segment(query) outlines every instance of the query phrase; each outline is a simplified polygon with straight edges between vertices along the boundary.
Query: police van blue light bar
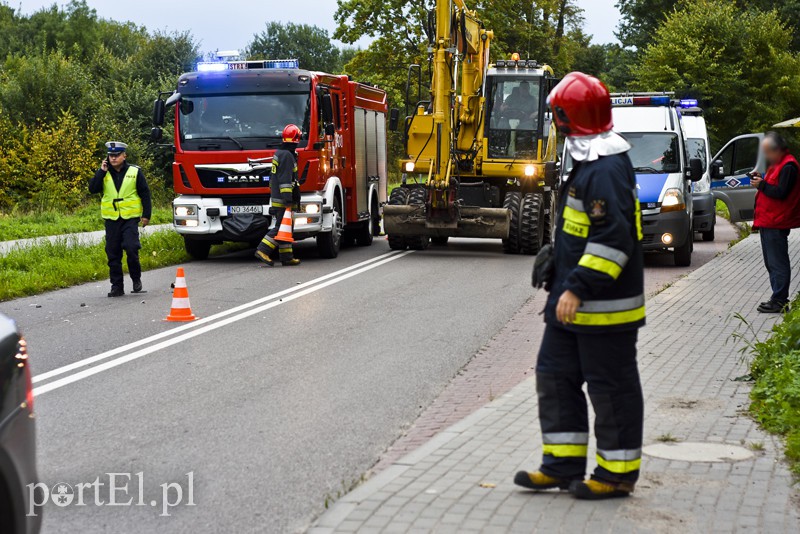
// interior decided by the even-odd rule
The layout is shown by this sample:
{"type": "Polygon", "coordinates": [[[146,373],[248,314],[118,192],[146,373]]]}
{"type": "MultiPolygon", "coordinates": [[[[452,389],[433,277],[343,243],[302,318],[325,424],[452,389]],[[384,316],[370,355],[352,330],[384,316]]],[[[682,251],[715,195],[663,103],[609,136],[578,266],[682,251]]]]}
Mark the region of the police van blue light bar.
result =
{"type": "Polygon", "coordinates": [[[680,107],[683,108],[689,108],[698,107],[699,103],[697,99],[681,99],[679,102],[680,107]]]}

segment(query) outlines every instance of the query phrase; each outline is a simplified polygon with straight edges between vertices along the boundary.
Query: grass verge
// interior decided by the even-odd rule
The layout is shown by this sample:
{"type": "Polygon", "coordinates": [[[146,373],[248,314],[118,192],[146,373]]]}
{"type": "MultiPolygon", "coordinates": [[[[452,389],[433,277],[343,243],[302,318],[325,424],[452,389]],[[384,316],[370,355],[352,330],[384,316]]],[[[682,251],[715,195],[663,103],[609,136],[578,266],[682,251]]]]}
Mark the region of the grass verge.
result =
{"type": "MultiPolygon", "coordinates": [[[[71,213],[46,212],[34,213],[18,213],[0,214],[0,241],[4,241],[83,232],[102,230],[104,226],[103,220],[100,216],[99,203],[95,203],[83,207],[71,213]]],[[[151,224],[163,224],[172,222],[172,206],[154,207],[151,219],[151,224]]]]}
{"type": "Polygon", "coordinates": [[[787,458],[790,462],[792,471],[796,476],[800,476],[800,297],[792,303],[792,311],[786,314],[783,321],[774,326],[770,336],[766,341],[753,343],[750,347],[753,357],[750,366],[750,374],[754,381],[751,397],[750,411],[758,422],[768,431],[785,437],[787,458]]]}
{"type": "MultiPolygon", "coordinates": [[[[732,223],[736,230],[738,235],[736,239],[728,243],[728,248],[732,247],[753,233],[752,225],[746,222],[741,223],[732,223]]],[[[717,198],[715,206],[716,214],[721,217],[725,218],[726,220],[730,221],[730,213],[725,203],[717,198]]]]}
{"type": "MultiPolygon", "coordinates": [[[[12,250],[8,254],[0,256],[0,301],[38,294],[43,292],[72,286],[81,283],[108,279],[107,260],[103,243],[88,245],[76,243],[74,239],[66,238],[53,243],[45,242],[33,247],[12,250]]],[[[141,238],[142,247],[140,259],[144,271],[189,261],[189,257],[185,251],[182,236],[171,230],[162,230],[141,238]]],[[[211,254],[220,254],[243,248],[241,244],[214,246],[211,254]]],[[[123,259],[123,266],[127,273],[127,267],[123,259]]]]}

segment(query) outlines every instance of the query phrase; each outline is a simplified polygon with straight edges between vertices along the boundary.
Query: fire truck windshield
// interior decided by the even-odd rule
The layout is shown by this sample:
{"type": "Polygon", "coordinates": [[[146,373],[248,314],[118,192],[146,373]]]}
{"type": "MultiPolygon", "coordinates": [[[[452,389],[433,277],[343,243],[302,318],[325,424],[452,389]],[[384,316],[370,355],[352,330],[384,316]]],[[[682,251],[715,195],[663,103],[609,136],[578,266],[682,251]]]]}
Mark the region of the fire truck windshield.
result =
{"type": "Polygon", "coordinates": [[[185,150],[252,150],[278,146],[283,128],[290,123],[299,125],[303,131],[303,145],[306,142],[309,128],[310,104],[308,93],[298,93],[278,94],[195,95],[183,96],[180,103],[179,123],[180,143],[185,150]]]}
{"type": "Polygon", "coordinates": [[[540,77],[495,76],[490,79],[488,96],[488,122],[489,156],[497,158],[537,157],[537,132],[539,128],[540,96],[540,77]]]}

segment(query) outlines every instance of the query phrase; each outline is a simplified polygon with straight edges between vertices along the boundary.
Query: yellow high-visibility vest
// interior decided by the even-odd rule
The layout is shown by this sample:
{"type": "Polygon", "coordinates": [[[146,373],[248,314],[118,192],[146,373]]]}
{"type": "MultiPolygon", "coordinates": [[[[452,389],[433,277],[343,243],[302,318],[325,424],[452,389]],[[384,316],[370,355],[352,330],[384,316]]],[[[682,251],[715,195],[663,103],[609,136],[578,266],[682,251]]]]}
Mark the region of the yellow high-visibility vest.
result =
{"type": "Polygon", "coordinates": [[[137,192],[136,184],[139,168],[131,165],[128,169],[123,179],[119,191],[115,186],[113,178],[110,172],[107,172],[104,178],[104,184],[103,196],[101,200],[101,216],[105,219],[116,220],[120,218],[129,219],[141,217],[143,212],[143,207],[141,199],[137,192]]]}

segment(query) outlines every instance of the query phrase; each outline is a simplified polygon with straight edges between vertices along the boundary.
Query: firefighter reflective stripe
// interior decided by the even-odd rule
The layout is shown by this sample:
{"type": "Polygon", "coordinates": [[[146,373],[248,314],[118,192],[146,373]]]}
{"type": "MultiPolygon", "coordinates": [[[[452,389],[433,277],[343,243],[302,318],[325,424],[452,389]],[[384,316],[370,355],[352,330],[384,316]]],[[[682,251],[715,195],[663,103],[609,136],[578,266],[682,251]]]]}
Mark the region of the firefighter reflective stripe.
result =
{"type": "Polygon", "coordinates": [[[629,258],[627,254],[620,250],[609,246],[597,243],[591,243],[591,242],[586,245],[584,252],[585,256],[587,254],[599,257],[613,262],[623,268],[627,265],[629,258]]]}
{"type": "Polygon", "coordinates": [[[275,249],[277,245],[270,238],[266,237],[262,239],[262,243],[274,250],[275,249]]]}
{"type": "Polygon", "coordinates": [[[614,326],[637,322],[645,319],[645,307],[642,306],[638,308],[624,311],[599,313],[589,313],[578,311],[573,324],[581,326],[614,326]]]}
{"type": "Polygon", "coordinates": [[[602,450],[598,449],[596,459],[599,466],[613,473],[620,474],[624,474],[639,470],[641,465],[641,449],[602,450]]]}
{"type": "Polygon", "coordinates": [[[585,432],[557,432],[553,433],[543,433],[543,453],[555,457],[584,457],[587,455],[589,434],[585,432]]]}
{"type": "Polygon", "coordinates": [[[643,294],[635,297],[609,300],[589,300],[582,302],[578,312],[591,313],[600,313],[619,312],[635,310],[645,305],[645,298],[643,294]]]}
{"type": "Polygon", "coordinates": [[[584,445],[588,444],[589,434],[586,432],[557,432],[553,433],[543,433],[543,444],[571,444],[584,445]]]}
{"type": "Polygon", "coordinates": [[[634,197],[635,213],[634,215],[636,220],[635,220],[637,232],[637,237],[639,241],[643,241],[642,219],[641,206],[638,197],[637,191],[634,188],[633,193],[634,197]]]}
{"type": "Polygon", "coordinates": [[[623,268],[615,262],[596,255],[585,253],[581,258],[578,264],[579,266],[594,270],[605,274],[616,280],[621,273],[623,268]]]}
{"type": "Polygon", "coordinates": [[[136,185],[139,168],[131,165],[124,176],[119,190],[117,190],[111,173],[107,172],[104,178],[103,185],[103,195],[101,201],[101,216],[105,219],[116,220],[120,218],[129,219],[141,217],[143,211],[143,207],[141,199],[138,194],[136,185]]]}
{"type": "Polygon", "coordinates": [[[292,193],[292,189],[293,189],[292,185],[287,185],[289,186],[281,186],[280,189],[280,193],[292,193]]]}
{"type": "Polygon", "coordinates": [[[589,226],[590,224],[590,220],[588,216],[584,211],[580,211],[573,208],[568,205],[566,205],[563,212],[563,219],[579,224],[589,226]]]}
{"type": "Polygon", "coordinates": [[[567,198],[566,205],[576,211],[585,212],[583,201],[574,197],[568,196],[567,198]]]}

